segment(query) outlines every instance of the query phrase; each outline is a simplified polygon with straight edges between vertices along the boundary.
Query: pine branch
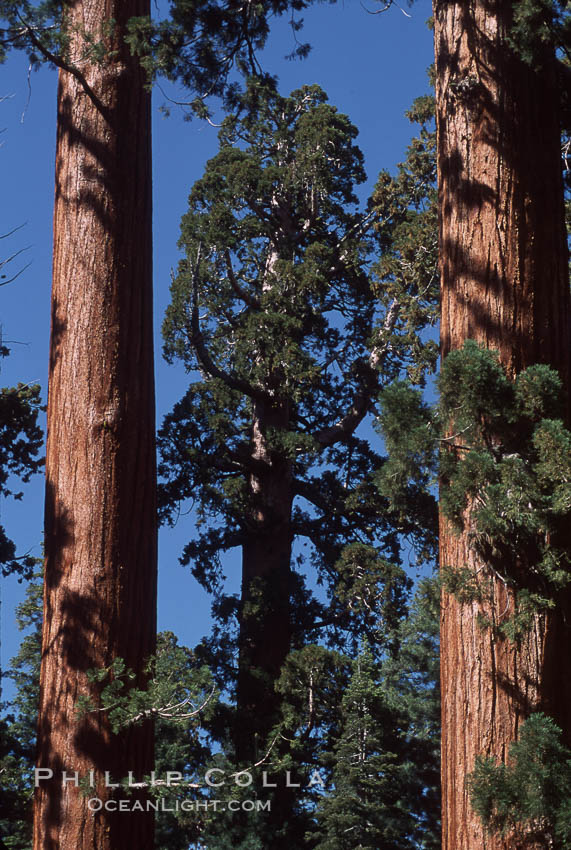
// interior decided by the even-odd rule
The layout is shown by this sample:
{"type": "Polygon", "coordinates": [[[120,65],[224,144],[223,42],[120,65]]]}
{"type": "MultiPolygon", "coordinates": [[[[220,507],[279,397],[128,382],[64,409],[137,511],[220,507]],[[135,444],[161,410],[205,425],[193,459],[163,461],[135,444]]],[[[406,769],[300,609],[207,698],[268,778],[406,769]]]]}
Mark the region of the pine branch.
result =
{"type": "Polygon", "coordinates": [[[42,43],[29,23],[28,23],[18,14],[24,30],[33,46],[41,53],[43,57],[61,70],[71,74],[81,85],[83,89],[96,108],[103,113],[107,112],[106,108],[97,96],[87,81],[84,75],[75,65],[71,65],[62,58],[53,53],[42,43]]]}
{"type": "MultiPolygon", "coordinates": [[[[164,719],[180,721],[192,718],[198,715],[208,704],[214,695],[216,689],[214,685],[212,690],[200,706],[188,712],[182,710],[192,701],[190,696],[177,703],[170,703],[161,707],[152,707],[142,711],[125,721],[125,725],[133,725],[141,720],[158,717],[164,719]]],[[[109,709],[106,708],[97,710],[101,711],[109,709]]]]}

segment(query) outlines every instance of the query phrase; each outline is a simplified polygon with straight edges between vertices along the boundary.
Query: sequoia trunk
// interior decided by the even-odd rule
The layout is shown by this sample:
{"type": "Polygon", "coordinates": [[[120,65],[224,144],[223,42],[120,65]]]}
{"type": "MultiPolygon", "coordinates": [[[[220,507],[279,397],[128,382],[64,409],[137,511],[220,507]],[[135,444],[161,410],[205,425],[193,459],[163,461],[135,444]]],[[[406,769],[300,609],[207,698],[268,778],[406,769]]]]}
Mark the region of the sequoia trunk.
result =
{"type": "Polygon", "coordinates": [[[274,686],[290,648],[291,633],[290,616],[290,587],[292,484],[291,462],[281,453],[272,451],[268,438],[268,429],[286,430],[288,417],[287,404],[272,406],[263,402],[255,402],[252,432],[252,459],[261,466],[260,471],[249,475],[249,529],[243,551],[241,612],[240,620],[236,747],[238,760],[252,763],[265,755],[259,751],[267,744],[267,737],[276,719],[277,697],[274,686]]]}
{"type": "MultiPolygon", "coordinates": [[[[553,55],[538,57],[538,71],[524,64],[506,45],[513,5],[506,0],[459,2],[434,0],[442,309],[441,340],[442,357],[471,338],[499,352],[500,360],[511,376],[533,363],[544,362],[558,369],[567,387],[570,369],[569,290],[561,172],[555,60],[553,55]]],[[[441,624],[443,849],[448,850],[495,850],[515,847],[510,840],[486,836],[470,804],[464,781],[479,754],[505,760],[510,743],[518,736],[518,727],[531,710],[542,709],[554,716],[569,737],[571,730],[571,656],[561,648],[569,642],[563,611],[536,617],[534,627],[520,645],[501,640],[477,624],[478,603],[461,605],[453,596],[443,592],[441,624]]],[[[442,517],[440,539],[441,566],[483,568],[468,545],[468,533],[458,537],[442,517]]],[[[513,599],[497,581],[493,593],[496,618],[513,608],[513,599]]]]}
{"type": "Polygon", "coordinates": [[[150,100],[139,65],[123,43],[127,19],[149,13],[149,0],[85,0],[65,4],[65,25],[70,37],[69,68],[59,76],[51,343],[48,409],[44,622],[37,766],[53,770],[53,778],[41,781],[35,799],[34,850],[111,850],[118,847],[153,848],[152,814],[94,812],[87,800],[97,797],[103,804],[117,793],[106,786],[105,777],[142,776],[153,768],[153,729],[147,725],[114,736],[104,712],[93,711],[77,719],[76,702],[84,694],[97,701],[98,687],[88,681],[87,670],[107,667],[118,656],[138,672],[155,647],[156,545],[153,349],[152,342],[150,100]],[[103,59],[88,58],[87,37],[105,45],[103,59]],[[85,792],[74,780],[88,781],[91,770],[95,787],[85,792]]]}

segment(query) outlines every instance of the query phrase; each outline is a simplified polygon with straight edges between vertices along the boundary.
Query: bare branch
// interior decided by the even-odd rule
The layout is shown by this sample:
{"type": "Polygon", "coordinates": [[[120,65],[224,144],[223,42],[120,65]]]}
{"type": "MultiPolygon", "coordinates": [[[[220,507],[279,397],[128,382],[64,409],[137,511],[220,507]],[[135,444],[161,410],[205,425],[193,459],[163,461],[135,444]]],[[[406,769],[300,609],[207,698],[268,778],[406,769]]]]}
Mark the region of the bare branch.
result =
{"type": "Polygon", "coordinates": [[[0,283],[0,286],[4,286],[9,284],[15,281],[25,270],[29,268],[33,263],[29,262],[15,274],[11,278],[4,280],[0,283]]]}
{"type": "Polygon", "coordinates": [[[175,704],[169,704],[160,708],[154,707],[142,711],[125,721],[125,725],[131,725],[145,719],[154,718],[159,717],[159,718],[179,721],[186,720],[196,716],[208,705],[214,695],[216,689],[214,685],[209,694],[199,707],[189,712],[181,712],[179,711],[191,702],[191,696],[187,697],[180,702],[175,704]]]}
{"type": "Polygon", "coordinates": [[[390,337],[393,332],[400,313],[400,303],[396,297],[392,301],[386,314],[381,333],[382,340],[381,344],[374,347],[371,352],[369,362],[373,368],[378,369],[389,352],[391,348],[390,337]]]}
{"type": "MultiPolygon", "coordinates": [[[[7,238],[11,236],[18,231],[27,225],[27,222],[24,222],[24,223],[17,226],[10,231],[6,233],[2,234],[0,234],[0,240],[3,239],[7,238]]],[[[1,98],[0,101],[1,103],[1,98]]]]}
{"type": "Polygon", "coordinates": [[[283,736],[278,733],[273,740],[268,750],[261,760],[260,760],[253,765],[253,767],[258,767],[262,765],[268,758],[272,751],[278,739],[283,736]]]}
{"type": "Polygon", "coordinates": [[[4,260],[0,261],[0,269],[11,262],[17,257],[21,254],[30,249],[31,246],[27,246],[15,252],[9,257],[4,260]]]}
{"type": "Polygon", "coordinates": [[[331,427],[322,429],[314,435],[317,442],[322,448],[328,447],[351,436],[363,420],[368,412],[371,396],[371,392],[360,388],[355,395],[350,408],[346,414],[331,427]]]}
{"type": "Polygon", "coordinates": [[[377,15],[382,13],[386,11],[393,5],[392,0],[389,0],[383,7],[379,9],[374,11],[367,9],[363,2],[361,2],[361,6],[368,14],[373,15],[377,15]]]}

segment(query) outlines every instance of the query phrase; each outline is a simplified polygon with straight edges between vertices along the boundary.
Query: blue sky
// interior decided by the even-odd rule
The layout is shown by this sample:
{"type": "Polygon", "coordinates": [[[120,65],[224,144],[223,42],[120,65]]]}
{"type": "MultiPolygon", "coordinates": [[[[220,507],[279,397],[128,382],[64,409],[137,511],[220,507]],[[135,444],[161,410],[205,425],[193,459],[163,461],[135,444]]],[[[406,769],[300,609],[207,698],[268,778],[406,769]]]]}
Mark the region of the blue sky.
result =
{"type": "MultiPolygon", "coordinates": [[[[427,0],[420,0],[404,13],[397,7],[372,16],[376,4],[349,0],[333,5],[319,3],[304,14],[305,26],[300,38],[314,46],[307,60],[288,61],[284,58],[294,47],[291,29],[285,20],[276,21],[267,49],[261,58],[264,69],[278,76],[284,95],[304,84],[318,83],[328,94],[331,102],[350,117],[360,131],[358,142],[365,155],[369,191],[382,167],[391,170],[402,159],[413,129],[403,114],[415,97],[428,92],[426,70],[433,60],[432,36],[425,23],[432,11],[427,0]]],[[[40,382],[45,400],[47,392],[55,123],[56,72],[44,69],[28,78],[26,57],[13,56],[0,69],[0,111],[0,161],[3,201],[0,216],[0,235],[26,223],[12,238],[0,241],[2,256],[30,245],[21,264],[32,263],[16,282],[0,289],[0,320],[3,336],[13,353],[1,363],[1,386],[22,382],[40,382]]],[[[160,326],[169,298],[170,269],[176,265],[179,224],[192,183],[201,176],[204,164],[217,151],[217,130],[199,121],[186,122],[175,107],[167,119],[158,108],[167,100],[158,88],[154,91],[153,130],[155,333],[158,424],[184,392],[188,379],[183,369],[166,365],[161,356],[160,326]]],[[[159,628],[175,631],[182,641],[192,646],[208,628],[209,601],[187,570],[178,565],[178,557],[190,534],[191,517],[182,517],[175,529],[161,530],[159,546],[159,628]]],[[[27,485],[23,502],[0,504],[1,520],[21,552],[41,553],[43,510],[43,482],[39,475],[33,484],[27,485]]],[[[12,578],[2,579],[1,658],[3,669],[16,651],[20,638],[14,623],[14,606],[23,596],[23,587],[12,578]]],[[[170,97],[184,100],[184,91],[163,87],[170,97]]]]}

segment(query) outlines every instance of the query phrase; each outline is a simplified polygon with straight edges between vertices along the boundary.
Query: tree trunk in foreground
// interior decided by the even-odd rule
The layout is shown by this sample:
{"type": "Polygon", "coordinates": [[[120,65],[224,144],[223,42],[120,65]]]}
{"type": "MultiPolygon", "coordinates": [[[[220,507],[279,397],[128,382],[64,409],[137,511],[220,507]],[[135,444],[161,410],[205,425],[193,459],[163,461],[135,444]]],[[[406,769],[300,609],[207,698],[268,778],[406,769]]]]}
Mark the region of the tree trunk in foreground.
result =
{"type": "Polygon", "coordinates": [[[291,545],[292,476],[291,461],[268,447],[267,428],[286,430],[288,417],[287,404],[273,408],[262,402],[255,402],[252,434],[252,460],[266,464],[266,469],[258,474],[251,473],[249,481],[249,494],[251,502],[250,530],[243,549],[237,705],[236,753],[238,761],[254,763],[263,757],[268,735],[275,722],[279,701],[274,686],[289,651],[291,638],[290,609],[291,583],[290,579],[291,545]]]}
{"type": "MultiPolygon", "coordinates": [[[[541,71],[533,71],[509,51],[505,39],[511,20],[511,2],[454,2],[434,0],[442,306],[441,344],[443,356],[472,338],[497,352],[511,377],[533,363],[547,363],[558,369],[566,386],[570,386],[569,289],[560,161],[560,138],[554,56],[546,56],[541,71]]],[[[571,731],[571,655],[564,650],[571,636],[562,611],[535,618],[534,628],[519,646],[497,638],[477,625],[478,604],[462,605],[452,596],[443,592],[441,624],[443,850],[514,850],[513,841],[486,836],[471,807],[464,783],[478,753],[504,760],[521,723],[531,710],[542,709],[554,716],[569,738],[571,731]]],[[[440,537],[440,565],[482,567],[468,545],[467,535],[457,536],[442,517],[440,537]]],[[[493,603],[496,619],[514,606],[500,582],[495,582],[493,603]]]]}
{"type": "Polygon", "coordinates": [[[95,797],[114,808],[118,792],[104,787],[106,770],[111,781],[132,771],[137,777],[153,769],[153,729],[146,725],[113,737],[104,713],[92,712],[77,721],[74,706],[81,695],[97,696],[97,687],[87,681],[86,670],[108,666],[117,656],[137,671],[155,646],[156,558],[154,407],[151,263],[150,95],[143,89],[144,77],[123,43],[125,22],[132,16],[149,14],[149,0],[86,0],[67,3],[65,14],[70,37],[70,64],[77,72],[60,71],[59,83],[47,462],[45,600],[37,766],[53,770],[53,779],[42,781],[35,798],[34,850],[115,850],[119,847],[153,848],[153,815],[90,811],[88,800],[95,797]],[[106,61],[99,63],[83,58],[84,33],[106,41],[106,61]],[[88,778],[92,770],[96,787],[85,793],[73,784],[73,777],[88,778]],[[115,20],[114,30],[102,35],[109,20],[115,20]],[[70,780],[62,787],[62,771],[70,780]]]}

